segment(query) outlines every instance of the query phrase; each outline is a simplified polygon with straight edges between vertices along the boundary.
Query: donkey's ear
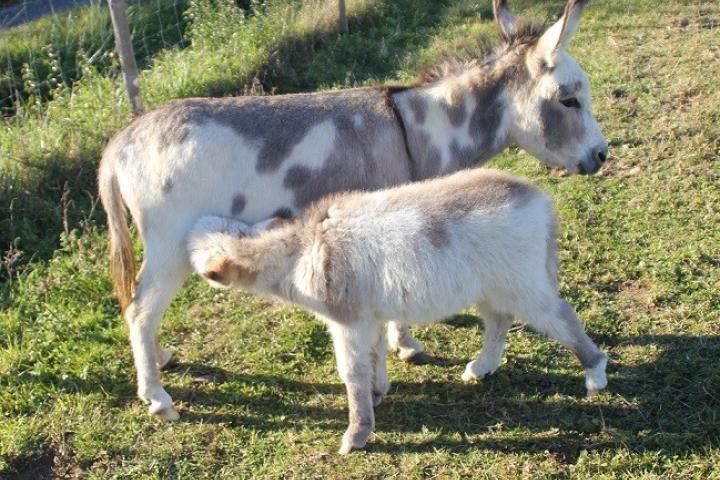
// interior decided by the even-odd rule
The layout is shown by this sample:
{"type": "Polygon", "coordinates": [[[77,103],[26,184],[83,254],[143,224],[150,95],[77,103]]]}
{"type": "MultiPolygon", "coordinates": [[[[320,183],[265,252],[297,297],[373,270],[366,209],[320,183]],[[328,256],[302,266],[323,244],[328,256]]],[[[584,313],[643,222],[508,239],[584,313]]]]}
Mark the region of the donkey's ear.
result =
{"type": "Polygon", "coordinates": [[[509,10],[507,6],[507,0],[493,0],[493,11],[494,17],[505,40],[510,40],[516,32],[516,29],[518,20],[509,10]]]}
{"type": "Polygon", "coordinates": [[[582,10],[589,0],[568,0],[565,6],[563,16],[542,35],[538,42],[537,48],[537,52],[545,61],[548,66],[553,67],[557,56],[570,42],[578,26],[582,10]]]}

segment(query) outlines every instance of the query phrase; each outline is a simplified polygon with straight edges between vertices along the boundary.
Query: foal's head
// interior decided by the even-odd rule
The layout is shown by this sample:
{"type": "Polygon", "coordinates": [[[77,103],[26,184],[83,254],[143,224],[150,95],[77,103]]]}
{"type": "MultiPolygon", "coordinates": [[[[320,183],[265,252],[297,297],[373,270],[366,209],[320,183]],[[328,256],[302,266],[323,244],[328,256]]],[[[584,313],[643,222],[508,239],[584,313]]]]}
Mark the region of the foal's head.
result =
{"type": "Polygon", "coordinates": [[[608,157],[608,145],[592,112],[590,91],[588,78],[578,64],[565,50],[577,27],[585,0],[568,0],[562,17],[542,34],[527,23],[517,19],[508,9],[505,0],[494,0],[494,13],[507,47],[502,55],[497,58],[498,63],[514,64],[512,84],[505,90],[509,137],[532,155],[549,165],[564,168],[573,173],[591,174],[597,172],[608,157]]]}

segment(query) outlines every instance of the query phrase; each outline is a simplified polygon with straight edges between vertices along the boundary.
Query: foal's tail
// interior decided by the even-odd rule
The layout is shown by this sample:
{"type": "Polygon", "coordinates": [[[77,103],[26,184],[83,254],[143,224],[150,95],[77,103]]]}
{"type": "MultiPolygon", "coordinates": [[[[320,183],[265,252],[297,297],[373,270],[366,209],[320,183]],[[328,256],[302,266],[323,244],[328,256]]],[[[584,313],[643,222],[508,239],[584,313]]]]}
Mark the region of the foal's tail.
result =
{"type": "Polygon", "coordinates": [[[135,287],[136,267],[130,234],[127,223],[125,206],[121,194],[116,176],[111,164],[106,158],[102,160],[98,175],[99,194],[103,206],[107,214],[108,227],[110,240],[110,270],[114,293],[118,299],[123,313],[131,301],[135,287]]]}

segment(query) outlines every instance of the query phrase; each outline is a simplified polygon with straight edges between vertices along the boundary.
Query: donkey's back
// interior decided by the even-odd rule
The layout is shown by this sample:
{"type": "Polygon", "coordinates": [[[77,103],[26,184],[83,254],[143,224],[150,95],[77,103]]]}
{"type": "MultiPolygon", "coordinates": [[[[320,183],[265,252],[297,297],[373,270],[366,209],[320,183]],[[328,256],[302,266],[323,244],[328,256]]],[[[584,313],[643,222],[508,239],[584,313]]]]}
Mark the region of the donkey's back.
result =
{"type": "Polygon", "coordinates": [[[152,227],[151,208],[170,205],[185,211],[231,215],[252,222],[268,217],[278,209],[293,211],[326,193],[355,188],[376,188],[408,180],[408,163],[402,161],[406,154],[401,130],[382,90],[367,88],[348,91],[259,97],[213,98],[195,98],[173,101],[138,118],[113,138],[103,156],[100,176],[116,176],[122,196],[143,232],[152,227]],[[392,163],[382,160],[391,156],[400,160],[392,163]]]}

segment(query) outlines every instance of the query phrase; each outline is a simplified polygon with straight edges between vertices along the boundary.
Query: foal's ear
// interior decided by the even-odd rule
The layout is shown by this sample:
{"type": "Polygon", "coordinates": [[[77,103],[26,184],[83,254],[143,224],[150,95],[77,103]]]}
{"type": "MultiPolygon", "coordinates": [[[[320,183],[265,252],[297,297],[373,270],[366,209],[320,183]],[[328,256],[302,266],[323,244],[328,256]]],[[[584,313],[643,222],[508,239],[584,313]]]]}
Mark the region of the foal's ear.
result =
{"type": "Polygon", "coordinates": [[[264,231],[271,230],[282,226],[293,220],[292,217],[275,216],[266,220],[259,222],[255,224],[251,227],[251,231],[253,235],[257,235],[259,232],[264,231]]]}
{"type": "Polygon", "coordinates": [[[542,35],[538,42],[536,51],[545,61],[546,65],[550,67],[554,66],[556,58],[560,52],[568,46],[578,26],[582,10],[589,0],[568,0],[565,6],[563,16],[542,35]]]}
{"type": "Polygon", "coordinates": [[[493,11],[494,17],[505,40],[510,40],[515,33],[518,19],[509,11],[507,4],[507,0],[493,0],[493,11]]]}
{"type": "Polygon", "coordinates": [[[210,261],[202,274],[206,278],[222,286],[229,286],[234,283],[239,283],[245,285],[249,285],[254,283],[257,274],[242,266],[236,263],[229,258],[224,256],[218,256],[210,261]]]}

